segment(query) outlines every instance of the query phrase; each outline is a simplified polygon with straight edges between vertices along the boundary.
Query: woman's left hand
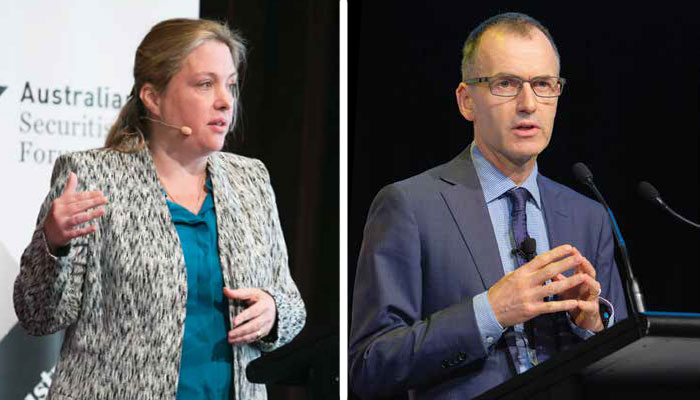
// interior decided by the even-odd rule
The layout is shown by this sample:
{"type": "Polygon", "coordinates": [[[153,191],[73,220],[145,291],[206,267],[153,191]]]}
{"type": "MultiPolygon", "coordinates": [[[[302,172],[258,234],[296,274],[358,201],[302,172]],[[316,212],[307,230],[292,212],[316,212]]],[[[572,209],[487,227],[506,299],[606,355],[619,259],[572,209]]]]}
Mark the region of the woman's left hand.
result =
{"type": "Polygon", "coordinates": [[[228,342],[235,345],[241,345],[251,343],[259,340],[269,334],[276,320],[276,306],[275,301],[271,295],[261,289],[255,288],[244,288],[232,290],[224,287],[224,295],[230,299],[235,300],[243,301],[247,303],[245,310],[236,316],[232,322],[232,329],[228,333],[228,342]]]}

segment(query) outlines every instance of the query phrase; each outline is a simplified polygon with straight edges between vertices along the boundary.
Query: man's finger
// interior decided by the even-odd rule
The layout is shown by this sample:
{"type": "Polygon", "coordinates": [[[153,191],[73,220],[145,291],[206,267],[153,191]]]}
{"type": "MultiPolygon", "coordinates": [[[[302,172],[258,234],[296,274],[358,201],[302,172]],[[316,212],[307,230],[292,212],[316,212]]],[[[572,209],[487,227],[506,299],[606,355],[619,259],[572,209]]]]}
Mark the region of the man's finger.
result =
{"type": "MultiPolygon", "coordinates": [[[[591,318],[595,318],[599,317],[599,306],[597,302],[585,301],[579,301],[579,304],[577,308],[580,312],[575,319],[586,318],[586,317],[591,318]]],[[[574,322],[584,322],[579,320],[574,322]]]]}
{"type": "Polygon", "coordinates": [[[592,300],[597,297],[601,290],[601,286],[599,282],[589,275],[585,274],[577,274],[582,276],[582,284],[586,285],[588,289],[586,298],[581,300],[592,300]]]}
{"type": "Polygon", "coordinates": [[[557,294],[579,285],[584,281],[584,274],[575,274],[568,278],[560,274],[557,276],[563,276],[563,279],[555,281],[551,283],[541,287],[540,292],[538,295],[539,299],[557,294]]]}
{"type": "Polygon", "coordinates": [[[575,309],[580,306],[578,300],[562,300],[558,301],[552,301],[539,303],[536,307],[536,315],[547,313],[551,313],[563,311],[569,311],[575,309]]]}
{"type": "Polygon", "coordinates": [[[564,275],[560,273],[553,277],[552,276],[552,280],[556,282],[556,281],[560,281],[565,279],[568,278],[564,275]]]}
{"type": "Polygon", "coordinates": [[[581,256],[572,254],[572,255],[551,263],[537,271],[537,273],[533,275],[534,283],[541,284],[563,272],[574,268],[581,263],[581,256]]]}
{"type": "Polygon", "coordinates": [[[65,194],[74,193],[77,186],[77,178],[76,174],[72,171],[70,171],[69,174],[66,184],[62,193],[63,194],[65,194]]]}
{"type": "Polygon", "coordinates": [[[585,257],[581,255],[581,257],[582,261],[580,265],[582,272],[583,272],[589,275],[593,278],[595,279],[596,277],[596,273],[595,269],[589,261],[585,257]]]}
{"type": "Polygon", "coordinates": [[[592,315],[597,315],[599,312],[599,305],[597,302],[587,301],[580,301],[578,306],[577,308],[584,312],[589,314],[592,315]]]}
{"type": "Polygon", "coordinates": [[[599,304],[595,301],[580,301],[577,309],[569,312],[576,325],[592,331],[597,332],[604,328],[599,311],[599,304]]]}
{"type": "Polygon", "coordinates": [[[562,245],[545,253],[541,254],[537,256],[531,261],[524,265],[520,269],[526,268],[528,270],[538,270],[561,258],[568,256],[573,250],[572,246],[568,245],[562,245]]]}

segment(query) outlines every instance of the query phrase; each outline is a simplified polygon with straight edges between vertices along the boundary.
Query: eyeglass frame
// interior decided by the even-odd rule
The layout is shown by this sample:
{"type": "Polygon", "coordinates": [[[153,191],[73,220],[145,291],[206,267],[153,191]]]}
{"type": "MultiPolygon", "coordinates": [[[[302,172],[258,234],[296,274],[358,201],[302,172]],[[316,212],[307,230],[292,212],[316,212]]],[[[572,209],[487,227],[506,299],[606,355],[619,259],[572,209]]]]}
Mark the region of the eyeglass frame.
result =
{"type": "Polygon", "coordinates": [[[519,89],[514,95],[502,95],[493,93],[492,85],[489,85],[489,89],[492,95],[500,97],[516,97],[520,94],[525,82],[529,83],[533,92],[537,97],[544,98],[556,98],[561,96],[564,86],[566,83],[566,79],[562,77],[548,76],[540,76],[527,80],[514,75],[497,75],[489,77],[480,77],[468,79],[462,82],[468,85],[471,85],[479,83],[490,83],[492,79],[501,78],[515,78],[521,82],[519,89]],[[543,78],[556,78],[559,85],[560,85],[559,94],[555,96],[542,96],[536,92],[532,83],[533,81],[543,78]]]}

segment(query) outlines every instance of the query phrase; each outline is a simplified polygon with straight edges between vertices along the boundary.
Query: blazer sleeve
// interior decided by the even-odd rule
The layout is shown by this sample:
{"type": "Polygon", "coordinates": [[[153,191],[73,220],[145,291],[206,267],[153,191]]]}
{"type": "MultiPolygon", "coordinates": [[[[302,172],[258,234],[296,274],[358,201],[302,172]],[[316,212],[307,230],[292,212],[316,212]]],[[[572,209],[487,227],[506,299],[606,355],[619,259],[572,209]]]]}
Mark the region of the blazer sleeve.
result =
{"type": "Polygon", "coordinates": [[[416,217],[417,210],[411,207],[410,200],[397,184],[383,188],[374,200],[367,218],[355,281],[350,339],[349,360],[350,386],[361,398],[372,398],[392,395],[445,379],[463,368],[477,368],[487,357],[476,322],[472,296],[465,295],[463,300],[425,316],[422,306],[424,296],[441,295],[434,292],[426,294],[422,281],[424,264],[421,248],[422,236],[416,217]]]}
{"type": "Polygon", "coordinates": [[[262,288],[274,298],[276,305],[276,320],[275,325],[269,335],[254,343],[262,351],[272,351],[290,342],[301,330],[305,324],[306,312],[303,300],[290,274],[288,263],[287,250],[280,223],[273,189],[270,182],[269,174],[263,163],[258,161],[259,165],[262,170],[264,203],[266,207],[265,216],[269,224],[270,243],[269,247],[270,257],[270,267],[272,271],[272,285],[262,288]]]}
{"type": "Polygon", "coordinates": [[[613,306],[613,322],[617,323],[628,317],[627,303],[625,299],[625,294],[622,286],[621,279],[615,260],[614,253],[616,248],[611,225],[607,212],[601,207],[600,217],[602,220],[595,260],[593,264],[596,270],[596,278],[601,285],[601,292],[600,297],[608,300],[613,306]]]}
{"type": "Polygon", "coordinates": [[[55,162],[51,180],[51,188],[40,209],[35,230],[30,243],[21,256],[20,272],[15,281],[13,299],[15,311],[22,326],[32,335],[43,335],[53,333],[69,326],[77,320],[81,304],[83,282],[86,265],[86,237],[73,239],[68,254],[56,257],[50,253],[43,232],[44,221],[55,199],[61,195],[70,171],[77,172],[72,165],[70,156],[62,155],[55,162]]]}

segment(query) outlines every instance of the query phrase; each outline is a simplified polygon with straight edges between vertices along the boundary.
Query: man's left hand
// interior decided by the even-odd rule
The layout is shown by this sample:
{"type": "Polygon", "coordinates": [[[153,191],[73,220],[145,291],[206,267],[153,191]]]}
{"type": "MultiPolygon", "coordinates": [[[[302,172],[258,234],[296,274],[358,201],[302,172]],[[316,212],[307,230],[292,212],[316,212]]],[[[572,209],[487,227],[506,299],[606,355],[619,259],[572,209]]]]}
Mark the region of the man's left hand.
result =
{"type": "MultiPolygon", "coordinates": [[[[568,312],[575,324],[581,328],[594,332],[600,332],[604,328],[599,309],[599,302],[598,297],[601,291],[601,284],[595,279],[596,272],[593,266],[586,258],[581,255],[582,262],[575,269],[575,274],[584,274],[582,283],[565,291],[560,293],[559,297],[564,300],[578,300],[578,307],[568,312]]],[[[562,274],[558,274],[552,281],[557,281],[567,278],[562,274]]],[[[575,253],[580,254],[576,248],[575,253]]]]}

